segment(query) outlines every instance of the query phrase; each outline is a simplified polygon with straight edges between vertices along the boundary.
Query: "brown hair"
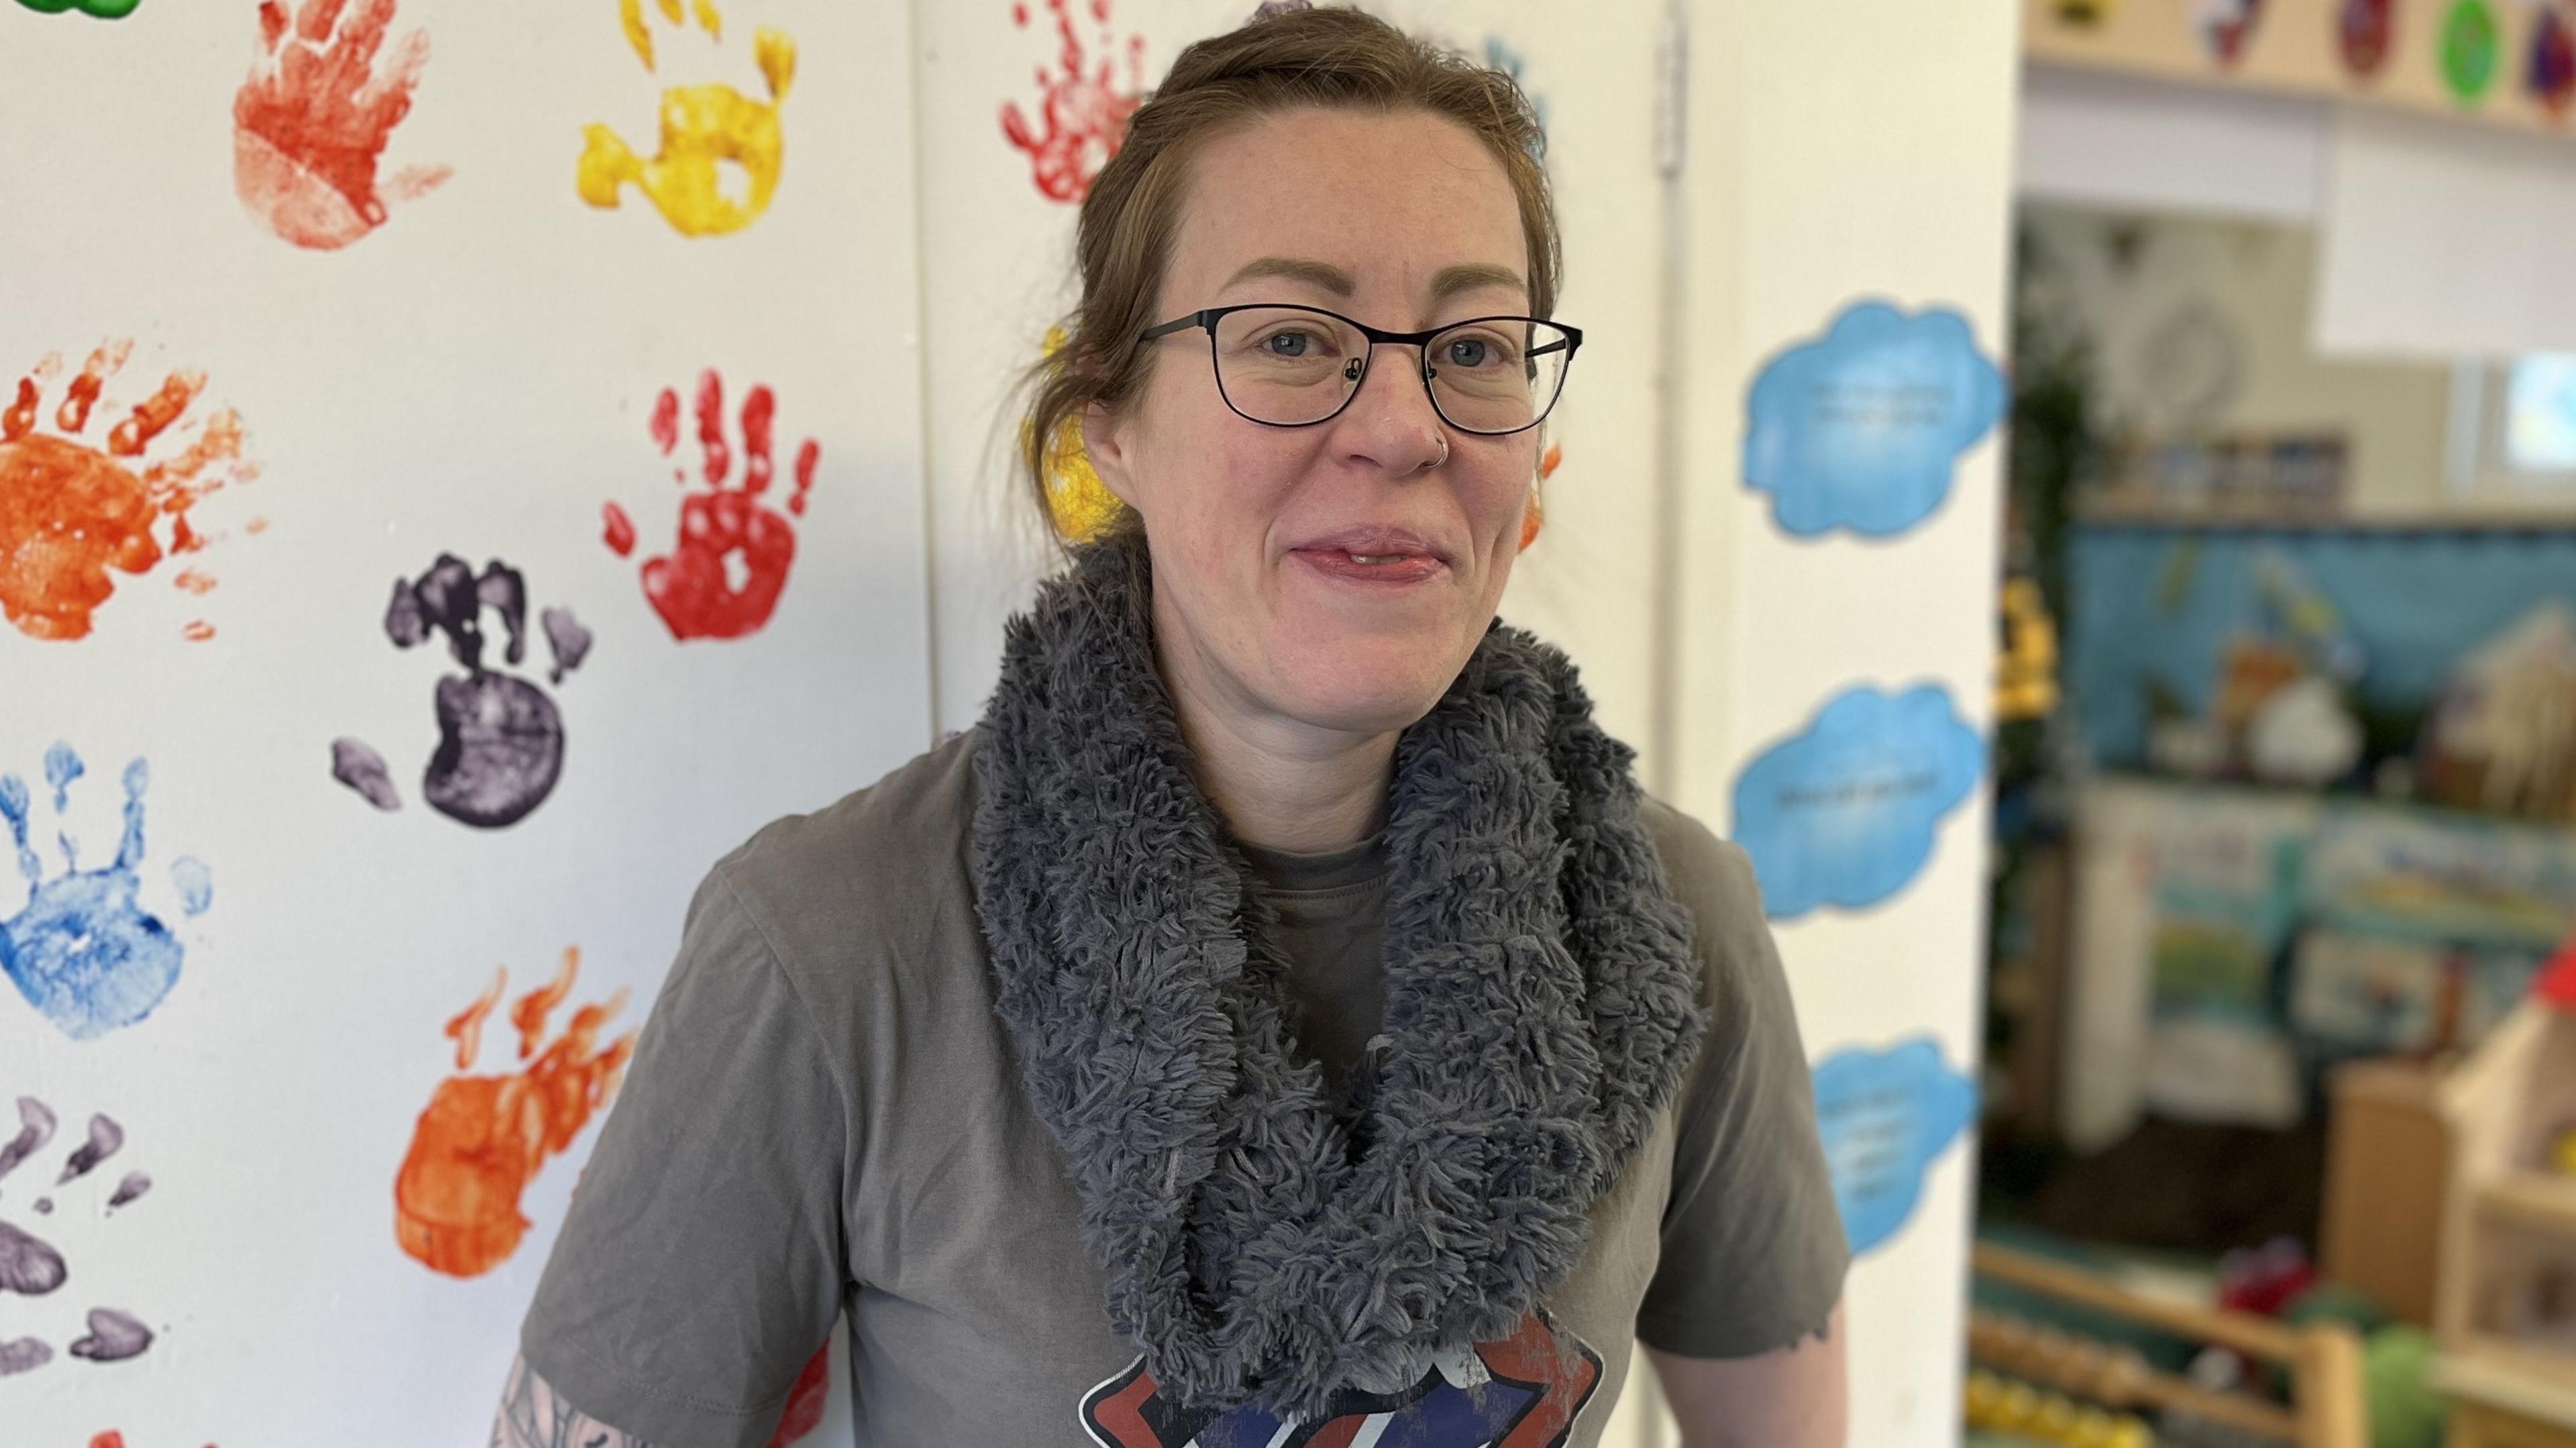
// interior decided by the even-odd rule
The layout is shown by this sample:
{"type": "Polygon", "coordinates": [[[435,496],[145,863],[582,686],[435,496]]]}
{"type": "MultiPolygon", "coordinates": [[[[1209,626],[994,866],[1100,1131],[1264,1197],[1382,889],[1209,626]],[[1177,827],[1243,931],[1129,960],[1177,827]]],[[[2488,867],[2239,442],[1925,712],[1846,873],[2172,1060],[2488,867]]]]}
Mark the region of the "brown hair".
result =
{"type": "Polygon", "coordinates": [[[1389,111],[1417,109],[1462,125],[1485,143],[1502,166],[1516,194],[1527,249],[1531,314],[1550,317],[1563,263],[1553,200],[1540,160],[1544,136],[1530,101],[1510,75],[1412,37],[1373,15],[1340,7],[1274,11],[1266,4],[1254,20],[1230,32],[1193,43],[1181,52],[1163,82],[1131,117],[1121,147],[1094,179],[1080,207],[1076,247],[1081,299],[1063,326],[1064,342],[1026,380],[1033,390],[1020,433],[1020,461],[1043,519],[1053,520],[1048,479],[1065,447],[1060,439],[1091,403],[1122,406],[1141,388],[1151,356],[1137,336],[1162,319],[1152,315],[1167,268],[1195,148],[1216,134],[1269,114],[1304,107],[1389,111]]]}

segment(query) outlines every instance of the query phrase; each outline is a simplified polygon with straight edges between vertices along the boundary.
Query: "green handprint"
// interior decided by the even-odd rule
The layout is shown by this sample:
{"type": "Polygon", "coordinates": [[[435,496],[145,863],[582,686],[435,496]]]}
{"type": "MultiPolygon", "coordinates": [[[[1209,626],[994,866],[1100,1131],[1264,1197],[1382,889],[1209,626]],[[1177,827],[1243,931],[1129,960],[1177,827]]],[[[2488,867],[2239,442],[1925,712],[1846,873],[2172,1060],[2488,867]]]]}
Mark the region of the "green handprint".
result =
{"type": "Polygon", "coordinates": [[[131,14],[139,4],[141,0],[18,0],[22,5],[40,13],[55,14],[76,10],[99,19],[119,19],[131,14]]]}

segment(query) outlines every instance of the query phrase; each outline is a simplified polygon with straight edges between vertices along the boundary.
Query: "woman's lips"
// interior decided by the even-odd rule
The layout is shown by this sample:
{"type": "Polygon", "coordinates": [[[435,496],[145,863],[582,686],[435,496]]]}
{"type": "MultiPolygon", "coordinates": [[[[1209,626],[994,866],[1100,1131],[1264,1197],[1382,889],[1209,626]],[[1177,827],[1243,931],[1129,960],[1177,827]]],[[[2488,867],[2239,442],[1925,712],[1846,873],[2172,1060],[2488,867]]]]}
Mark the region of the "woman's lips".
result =
{"type": "Polygon", "coordinates": [[[1446,572],[1447,565],[1430,553],[1395,553],[1372,555],[1331,548],[1303,548],[1292,550],[1292,556],[1314,570],[1330,578],[1363,583],[1395,585],[1418,583],[1446,572]]]}

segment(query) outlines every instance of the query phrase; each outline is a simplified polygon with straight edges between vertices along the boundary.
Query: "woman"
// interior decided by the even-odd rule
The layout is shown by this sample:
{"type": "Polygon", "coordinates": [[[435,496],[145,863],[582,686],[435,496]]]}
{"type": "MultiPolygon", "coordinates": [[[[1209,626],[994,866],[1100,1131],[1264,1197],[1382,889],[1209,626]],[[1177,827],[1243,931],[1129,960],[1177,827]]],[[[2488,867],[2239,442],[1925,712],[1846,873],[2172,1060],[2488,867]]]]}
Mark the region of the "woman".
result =
{"type": "Polygon", "coordinates": [[[1494,619],[1533,501],[1539,431],[1580,335],[1551,323],[1559,250],[1529,106],[1511,82],[1344,9],[1265,15],[1184,52],[1088,195],[1079,224],[1082,304],[1034,396],[1026,458],[1043,504],[1075,428],[1116,515],[1010,628],[1002,679],[981,724],[827,810],[770,825],[712,872],[529,1314],[496,1442],[759,1445],[839,1313],[852,1315],[863,1442],[938,1445],[1594,1444],[1642,1338],[1694,1445],[1840,1442],[1844,1247],[1817,1145],[1803,1053],[1745,860],[1694,822],[1642,797],[1559,653],[1494,619]]]}

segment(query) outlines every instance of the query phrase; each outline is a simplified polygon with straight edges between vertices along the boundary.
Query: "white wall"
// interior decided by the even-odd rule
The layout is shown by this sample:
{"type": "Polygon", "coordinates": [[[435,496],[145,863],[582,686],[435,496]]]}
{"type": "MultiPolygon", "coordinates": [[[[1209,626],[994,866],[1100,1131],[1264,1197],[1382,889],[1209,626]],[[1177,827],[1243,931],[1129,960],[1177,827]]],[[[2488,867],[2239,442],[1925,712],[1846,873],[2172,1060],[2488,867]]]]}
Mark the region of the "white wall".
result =
{"type": "MultiPolygon", "coordinates": [[[[1986,726],[1991,684],[2000,446],[1991,435],[1961,458],[1946,505],[1898,539],[1792,538],[1772,524],[1765,499],[1743,487],[1739,461],[1744,388],[1765,357],[1816,334],[1854,297],[1958,309],[1989,354],[2005,335],[2017,9],[2006,0],[1929,7],[1892,0],[1836,5],[1704,1],[1692,5],[1688,286],[1679,311],[1692,342],[1685,469],[1678,752],[1672,775],[1675,798],[1712,823],[1729,819],[1735,774],[1750,755],[1798,732],[1823,701],[1857,682],[1892,688],[1930,679],[1946,686],[1971,724],[1986,726]]],[[[1987,812],[1982,789],[1941,823],[1929,862],[1901,893],[1867,911],[1824,909],[1776,926],[1812,1058],[1930,1036],[1952,1068],[1974,1079],[1979,1046],[1987,812]]],[[[1856,1262],[1847,1290],[1853,1363],[1853,1444],[1916,1445],[1957,1441],[1964,1265],[1973,1183],[1970,1149],[1955,1145],[1935,1159],[1923,1202],[1905,1231],[1856,1262]]]]}
{"type": "MultiPolygon", "coordinates": [[[[42,762],[58,740],[86,759],[67,814],[86,871],[114,857],[122,768],[149,761],[141,901],[185,946],[181,975],[146,1019],[78,1041],[0,985],[0,1140],[17,1133],[20,1095],[50,1102],[63,1131],[0,1187],[0,1215],[60,1240],[72,1278],[43,1299],[0,1293],[0,1340],[38,1336],[58,1357],[0,1385],[0,1442],[77,1445],[114,1428],[132,1445],[482,1442],[522,1313],[591,1137],[543,1164],[516,1204],[534,1226],[503,1263],[470,1278],[433,1271],[396,1244],[394,1183],[425,1107],[450,1079],[523,1072],[506,1019],[493,1019],[470,1073],[441,1029],[506,967],[513,1001],[581,946],[579,983],[551,1021],[630,991],[601,1040],[639,1024],[676,946],[681,912],[710,861],[773,816],[822,804],[928,743],[918,360],[900,319],[916,306],[909,98],[901,7],[730,5],[725,40],[662,27],[658,73],[629,51],[612,4],[509,6],[406,0],[393,33],[425,32],[431,51],[386,165],[452,165],[453,177],[344,250],[301,250],[255,223],[234,196],[232,108],[259,51],[256,6],[151,3],[118,22],[0,8],[0,394],[55,350],[73,371],[101,339],[136,339],[87,434],[94,440],[175,367],[203,370],[205,393],[142,462],[172,457],[219,406],[237,410],[256,472],[190,512],[207,549],[116,580],[86,639],[39,639],[0,623],[0,768],[34,784],[35,844],[49,880],[61,869],[42,762]],[[557,701],[567,735],[559,784],[507,829],[470,829],[423,804],[435,682],[458,671],[438,642],[398,651],[381,627],[392,581],[420,574],[442,550],[521,568],[537,609],[567,604],[597,636],[587,661],[551,684],[541,637],[521,670],[557,701]],[[638,568],[673,547],[695,428],[666,460],[647,433],[656,395],[715,367],[730,387],[724,415],[740,479],[739,401],[755,381],[775,390],[779,473],[767,505],[798,537],[786,587],[767,626],[738,639],[678,641],[644,598],[638,568]],[[649,152],[665,84],[719,80],[758,96],[750,30],[774,22],[798,42],[781,183],[767,214],[732,236],[682,237],[630,188],[615,212],[585,206],[573,188],[584,123],[605,121],[649,152]],[[100,1174],[150,1173],[151,1194],[109,1215],[96,1181],[53,1182],[93,1112],[121,1121],[127,1144],[100,1174]],[[66,1354],[88,1307],[127,1308],[161,1335],[141,1358],[96,1364],[66,1354]],[[345,734],[384,752],[404,807],[382,814],[330,776],[330,741],[345,734]],[[167,872],[184,855],[211,869],[211,907],[187,916],[167,872]],[[807,511],[788,516],[793,448],[810,436],[821,452],[807,511]],[[602,508],[624,506],[642,537],[624,559],[602,544],[602,508]],[[192,562],[219,580],[203,597],[172,586],[192,562]]],[[[4,870],[0,920],[21,911],[24,887],[4,870]]],[[[45,431],[70,372],[45,383],[45,431]]]]}

